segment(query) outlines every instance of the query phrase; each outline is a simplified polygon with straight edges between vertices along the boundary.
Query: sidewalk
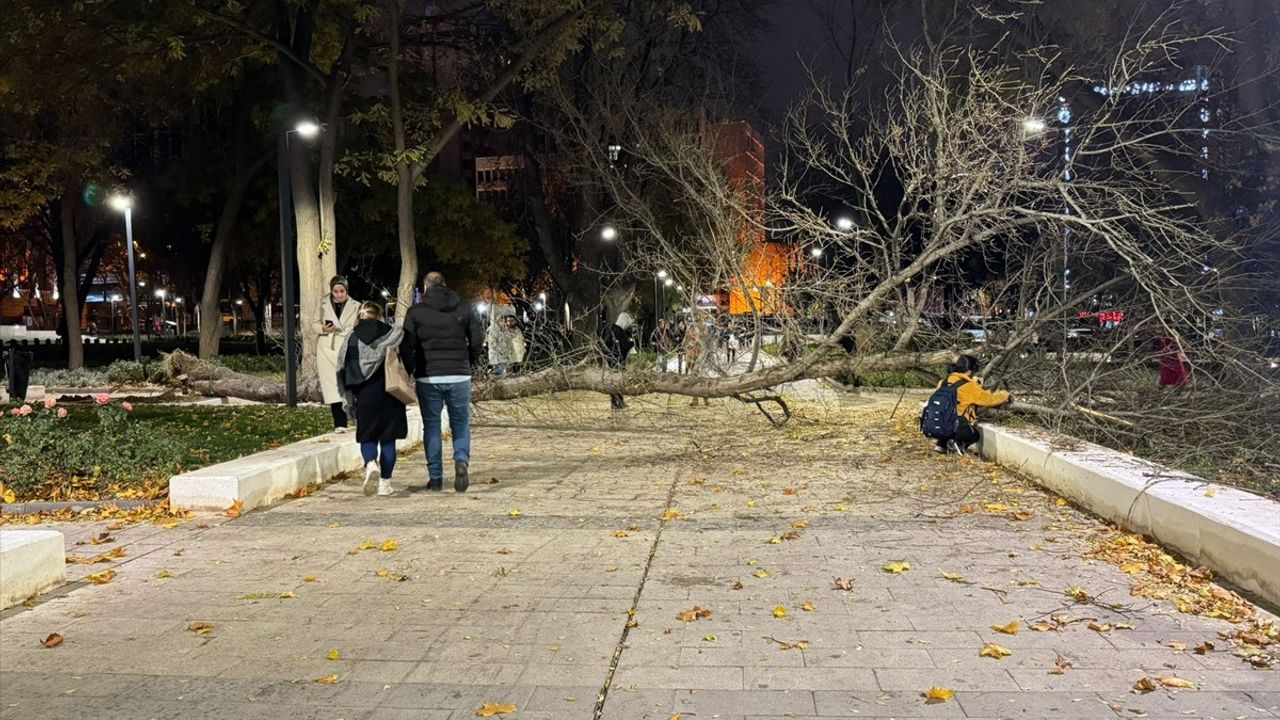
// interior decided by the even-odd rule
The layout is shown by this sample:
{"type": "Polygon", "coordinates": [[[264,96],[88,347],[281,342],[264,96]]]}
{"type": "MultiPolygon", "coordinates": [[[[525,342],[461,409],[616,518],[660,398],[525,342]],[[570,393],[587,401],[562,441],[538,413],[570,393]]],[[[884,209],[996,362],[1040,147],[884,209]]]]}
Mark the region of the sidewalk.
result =
{"type": "MultiPolygon", "coordinates": [[[[1131,583],[1144,577],[1083,554],[1108,533],[1096,519],[977,459],[935,456],[912,432],[894,432],[886,421],[895,399],[849,397],[802,403],[792,424],[774,431],[754,409],[726,399],[695,409],[678,399],[637,398],[628,412],[611,414],[603,396],[519,405],[486,405],[475,438],[471,491],[365,498],[355,479],[239,518],[195,518],[170,529],[147,525],[114,531],[111,544],[73,546],[105,529],[102,524],[67,526],[69,553],[91,556],[123,544],[126,554],[110,565],[68,565],[69,572],[118,571],[107,585],[78,583],[34,606],[0,614],[0,718],[323,718],[328,720],[472,718],[485,703],[516,705],[516,719],[817,718],[1280,718],[1280,671],[1250,668],[1219,635],[1235,625],[1177,612],[1170,603],[1130,596],[1131,583]],[[1198,689],[1131,691],[1142,677],[1185,679],[1198,689]],[[934,687],[955,691],[948,702],[927,705],[920,693],[934,687]],[[1003,660],[978,656],[986,642],[1012,651],[1003,660]],[[39,641],[54,631],[66,638],[61,646],[45,650],[39,641]],[[990,629],[1020,620],[1016,636],[990,629]],[[711,616],[682,622],[694,606],[711,616]],[[852,578],[852,591],[836,588],[835,578],[852,578]],[[1087,593],[1083,603],[1065,594],[1072,587],[1087,593]],[[1207,640],[1216,647],[1201,656],[1192,651],[1207,640]],[[1035,621],[1059,628],[1037,633],[1035,621]]],[[[426,481],[423,459],[414,455],[397,467],[397,487],[426,481]]],[[[914,404],[905,403],[896,419],[915,415],[914,404]]]]}

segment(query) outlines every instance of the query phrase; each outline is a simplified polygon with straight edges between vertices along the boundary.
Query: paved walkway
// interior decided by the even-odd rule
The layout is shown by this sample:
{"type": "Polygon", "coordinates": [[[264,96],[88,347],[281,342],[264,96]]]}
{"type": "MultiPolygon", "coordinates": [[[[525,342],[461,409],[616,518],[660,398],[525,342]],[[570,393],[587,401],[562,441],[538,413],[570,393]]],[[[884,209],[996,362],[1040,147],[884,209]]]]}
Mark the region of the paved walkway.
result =
{"type": "MultiPolygon", "coordinates": [[[[914,408],[899,409],[896,432],[887,420],[894,399],[849,398],[806,403],[788,427],[772,431],[759,413],[726,400],[705,409],[638,399],[626,413],[609,415],[605,399],[487,407],[479,429],[471,492],[364,498],[354,480],[235,519],[200,517],[171,528],[143,525],[110,531],[110,542],[71,547],[80,556],[124,546],[125,556],[108,565],[69,565],[78,575],[110,567],[119,574],[108,584],[77,583],[34,606],[0,614],[0,718],[230,718],[469,719],[487,703],[516,705],[512,718],[655,720],[702,718],[1280,718],[1280,672],[1250,668],[1218,634],[1234,625],[1178,612],[1167,602],[1131,597],[1130,584],[1143,576],[1085,556],[1095,543],[1116,537],[1097,521],[1017,478],[974,459],[937,457],[909,430],[914,408]],[[1132,692],[1143,677],[1185,679],[1198,689],[1132,692]],[[921,692],[934,687],[955,691],[947,702],[926,704],[921,692]],[[1012,651],[1003,660],[978,656],[987,642],[1012,651]],[[52,631],[66,639],[52,650],[38,643],[52,631]],[[990,629],[1018,620],[1016,636],[990,629]],[[1069,587],[1087,592],[1083,603],[1066,596],[1069,587]],[[1216,648],[1200,656],[1192,651],[1207,640],[1216,648]]],[[[64,527],[71,545],[107,530],[97,523],[64,527]]],[[[403,462],[398,477],[426,477],[418,457],[403,462]]]]}

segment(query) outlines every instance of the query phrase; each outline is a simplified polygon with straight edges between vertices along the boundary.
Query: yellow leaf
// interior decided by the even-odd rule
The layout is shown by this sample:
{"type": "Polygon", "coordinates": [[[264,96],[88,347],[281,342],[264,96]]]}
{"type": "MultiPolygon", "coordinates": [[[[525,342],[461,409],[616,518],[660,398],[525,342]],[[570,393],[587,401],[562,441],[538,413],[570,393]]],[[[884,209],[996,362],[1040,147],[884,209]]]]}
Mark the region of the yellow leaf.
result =
{"type": "Polygon", "coordinates": [[[784,606],[779,605],[773,609],[773,616],[780,619],[787,617],[787,612],[784,606]]]}
{"type": "Polygon", "coordinates": [[[767,540],[767,544],[780,544],[782,541],[780,537],[776,536],[772,536],[767,540]]]}
{"type": "Polygon", "coordinates": [[[474,713],[476,717],[491,717],[504,714],[512,714],[517,712],[517,704],[501,704],[490,702],[485,702],[482,707],[477,709],[474,713]]]}
{"type": "Polygon", "coordinates": [[[710,617],[713,611],[696,605],[689,610],[681,612],[677,615],[677,619],[687,623],[710,617]]]}
{"type": "Polygon", "coordinates": [[[1192,682],[1187,680],[1175,677],[1167,677],[1163,678],[1160,678],[1160,683],[1166,687],[1172,688],[1195,689],[1196,685],[1192,682]]]}
{"type": "Polygon", "coordinates": [[[803,519],[799,519],[792,522],[791,524],[791,528],[802,529],[809,527],[809,521],[803,519]]]}
{"type": "Polygon", "coordinates": [[[904,562],[895,562],[886,564],[883,569],[885,571],[896,575],[911,569],[911,565],[907,562],[903,561],[904,562]]]}
{"type": "Polygon", "coordinates": [[[802,605],[802,610],[806,612],[814,612],[815,608],[811,601],[806,600],[802,605]]]}
{"type": "Polygon", "coordinates": [[[160,571],[155,575],[156,579],[167,579],[172,577],[172,574],[166,569],[160,571]]]}
{"type": "Polygon", "coordinates": [[[1012,651],[1004,647],[988,643],[981,648],[979,655],[981,657],[990,657],[998,660],[1012,654],[1012,651]]]}
{"type": "Polygon", "coordinates": [[[1012,635],[1017,635],[1020,625],[1018,620],[1014,620],[1004,625],[992,625],[991,629],[996,632],[1012,635]]]}
{"type": "Polygon", "coordinates": [[[395,551],[397,548],[397,544],[395,540],[389,539],[382,543],[379,547],[380,551],[386,552],[395,551]]]}
{"type": "Polygon", "coordinates": [[[1121,564],[1119,568],[1122,573],[1133,574],[1140,572],[1146,568],[1144,564],[1136,562],[1130,562],[1128,563],[1121,564]]]}
{"type": "Polygon", "coordinates": [[[613,533],[613,537],[618,538],[625,538],[629,536],[625,531],[619,530],[613,533]]]}
{"type": "Polygon", "coordinates": [[[376,544],[371,540],[366,540],[358,546],[358,550],[369,550],[375,548],[376,544]]]}
{"type": "Polygon", "coordinates": [[[112,581],[116,575],[116,571],[109,569],[94,573],[85,576],[85,579],[96,585],[101,585],[106,584],[112,581]]]}
{"type": "Polygon", "coordinates": [[[1104,623],[1100,624],[1092,621],[1087,624],[1088,629],[1103,634],[1109,633],[1112,629],[1110,624],[1104,623]]]}
{"type": "Polygon", "coordinates": [[[947,702],[954,697],[954,692],[946,688],[934,687],[921,693],[926,699],[926,704],[935,704],[947,702]]]}
{"type": "Polygon", "coordinates": [[[761,569],[754,572],[753,575],[758,578],[767,578],[771,575],[765,570],[761,569]]]}
{"type": "Polygon", "coordinates": [[[954,582],[965,582],[965,578],[961,575],[947,572],[941,572],[940,574],[942,578],[954,582]]]}
{"type": "Polygon", "coordinates": [[[513,508],[507,512],[507,516],[514,517],[520,517],[523,513],[519,509],[513,508]]]}
{"type": "Polygon", "coordinates": [[[1,501],[7,504],[11,504],[16,502],[16,495],[14,491],[5,487],[4,483],[0,483],[0,501],[1,501]]]}
{"type": "Polygon", "coordinates": [[[834,505],[833,510],[840,512],[845,512],[849,511],[849,507],[845,505],[834,505]]]}
{"type": "Polygon", "coordinates": [[[1177,651],[1184,651],[1186,648],[1186,644],[1182,642],[1178,641],[1171,641],[1167,643],[1167,646],[1177,651]]]}
{"type": "Polygon", "coordinates": [[[713,634],[709,634],[704,636],[703,636],[702,640],[706,642],[715,642],[718,638],[713,634]]]}
{"type": "Polygon", "coordinates": [[[214,625],[206,622],[194,622],[187,625],[187,630],[192,632],[201,637],[208,637],[212,635],[214,625]]]}
{"type": "Polygon", "coordinates": [[[341,659],[341,655],[339,650],[335,649],[326,654],[327,660],[336,661],[341,659]]]}
{"type": "Polygon", "coordinates": [[[381,568],[376,571],[375,574],[377,577],[384,578],[389,576],[390,572],[387,568],[381,568]]]}
{"type": "Polygon", "coordinates": [[[756,502],[753,498],[752,500],[748,500],[746,503],[746,507],[751,508],[757,507],[756,506],[756,502]]]}
{"type": "Polygon", "coordinates": [[[1055,504],[1060,507],[1065,507],[1070,503],[1067,499],[1059,497],[1055,500],[1055,504]]]}
{"type": "Polygon", "coordinates": [[[303,581],[309,583],[313,583],[318,581],[318,577],[309,575],[303,577],[303,581]]]}
{"type": "Polygon", "coordinates": [[[330,674],[315,679],[314,682],[319,684],[332,685],[338,683],[339,679],[337,674],[330,674]]]}
{"type": "Polygon", "coordinates": [[[243,512],[243,499],[238,499],[234,501],[232,506],[226,509],[225,514],[231,518],[238,518],[243,512]]]}
{"type": "Polygon", "coordinates": [[[1087,591],[1079,587],[1070,587],[1065,592],[1065,594],[1077,601],[1082,603],[1090,601],[1090,596],[1087,591]]]}
{"type": "Polygon", "coordinates": [[[1134,625],[1127,623],[1114,623],[1114,628],[1118,630],[1131,630],[1136,629],[1134,625]]]}
{"type": "Polygon", "coordinates": [[[984,505],[984,509],[988,512],[993,513],[1002,513],[1008,511],[1008,506],[1000,503],[989,503],[984,505]]]}
{"type": "Polygon", "coordinates": [[[1203,494],[1208,498],[1212,498],[1216,496],[1217,488],[1211,487],[1203,494]]]}

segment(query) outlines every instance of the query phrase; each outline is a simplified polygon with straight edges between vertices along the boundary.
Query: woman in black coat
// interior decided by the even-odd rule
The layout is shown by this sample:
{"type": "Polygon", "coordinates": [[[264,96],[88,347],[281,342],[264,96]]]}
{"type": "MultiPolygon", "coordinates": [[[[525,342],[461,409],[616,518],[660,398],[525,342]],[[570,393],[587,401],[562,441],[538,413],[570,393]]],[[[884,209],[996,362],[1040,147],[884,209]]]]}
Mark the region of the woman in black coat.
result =
{"type": "Polygon", "coordinates": [[[396,440],[406,438],[408,433],[405,404],[385,391],[385,362],[388,350],[398,347],[403,335],[403,329],[383,323],[381,307],[375,303],[367,302],[360,307],[357,323],[341,352],[338,373],[347,413],[354,411],[356,422],[356,439],[360,444],[362,456],[366,464],[363,491],[365,495],[373,494],[377,478],[377,494],[381,496],[393,494],[391,479],[396,459],[396,440]]]}

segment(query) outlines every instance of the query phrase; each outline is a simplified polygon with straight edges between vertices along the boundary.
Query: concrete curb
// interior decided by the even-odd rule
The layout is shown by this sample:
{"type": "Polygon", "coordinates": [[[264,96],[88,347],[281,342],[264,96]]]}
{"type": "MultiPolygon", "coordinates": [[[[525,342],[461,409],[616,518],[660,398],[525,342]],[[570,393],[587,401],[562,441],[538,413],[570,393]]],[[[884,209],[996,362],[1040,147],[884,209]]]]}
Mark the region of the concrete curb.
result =
{"type": "MultiPolygon", "coordinates": [[[[358,471],[363,465],[354,431],[344,434],[327,434],[171,477],[169,483],[169,501],[171,509],[198,511],[223,511],[239,500],[246,511],[272,502],[294,493],[314,482],[324,482],[342,473],[358,471]]],[[[397,442],[397,449],[404,449],[421,443],[423,427],[421,417],[416,407],[408,411],[408,438],[397,442]]]]}
{"type": "Polygon", "coordinates": [[[1177,550],[1194,563],[1206,565],[1225,579],[1275,605],[1280,605],[1280,502],[1228,486],[1217,484],[1103,447],[1040,431],[1011,429],[984,424],[982,448],[983,456],[1033,477],[1044,486],[1106,518],[1177,550]]]}
{"type": "Polygon", "coordinates": [[[22,602],[27,598],[63,584],[66,580],[65,559],[65,541],[62,532],[44,530],[0,530],[0,610],[22,602]]]}

